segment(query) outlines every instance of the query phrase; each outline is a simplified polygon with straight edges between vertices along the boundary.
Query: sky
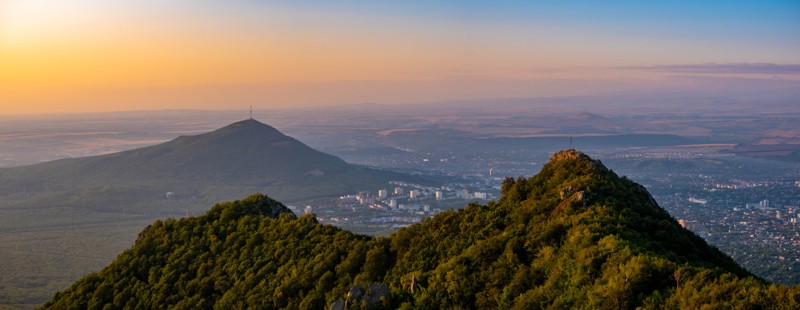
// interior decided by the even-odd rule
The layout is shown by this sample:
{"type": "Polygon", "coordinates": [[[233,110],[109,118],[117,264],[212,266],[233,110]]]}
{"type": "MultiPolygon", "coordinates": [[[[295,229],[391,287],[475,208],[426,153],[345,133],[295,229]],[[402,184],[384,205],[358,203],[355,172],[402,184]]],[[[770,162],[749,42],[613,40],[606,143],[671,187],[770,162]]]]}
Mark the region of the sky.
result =
{"type": "Polygon", "coordinates": [[[619,92],[740,89],[742,85],[783,85],[800,79],[800,1],[360,1],[152,0],[123,1],[79,0],[0,0],[0,115],[165,109],[200,109],[277,108],[362,103],[394,104],[461,99],[587,95],[619,92]]]}

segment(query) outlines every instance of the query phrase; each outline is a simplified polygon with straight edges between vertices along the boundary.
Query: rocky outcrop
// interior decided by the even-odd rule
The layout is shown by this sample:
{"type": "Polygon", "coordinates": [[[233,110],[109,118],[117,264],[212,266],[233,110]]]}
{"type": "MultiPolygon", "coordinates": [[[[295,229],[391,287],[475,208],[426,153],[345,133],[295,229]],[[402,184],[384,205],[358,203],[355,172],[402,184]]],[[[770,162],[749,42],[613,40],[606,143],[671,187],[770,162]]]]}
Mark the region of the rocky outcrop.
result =
{"type": "Polygon", "coordinates": [[[347,310],[351,305],[360,304],[363,309],[372,309],[381,303],[381,299],[385,296],[389,295],[390,291],[388,285],[381,283],[369,283],[366,288],[358,284],[352,287],[347,294],[346,299],[342,298],[338,299],[328,308],[332,310],[347,310]]]}

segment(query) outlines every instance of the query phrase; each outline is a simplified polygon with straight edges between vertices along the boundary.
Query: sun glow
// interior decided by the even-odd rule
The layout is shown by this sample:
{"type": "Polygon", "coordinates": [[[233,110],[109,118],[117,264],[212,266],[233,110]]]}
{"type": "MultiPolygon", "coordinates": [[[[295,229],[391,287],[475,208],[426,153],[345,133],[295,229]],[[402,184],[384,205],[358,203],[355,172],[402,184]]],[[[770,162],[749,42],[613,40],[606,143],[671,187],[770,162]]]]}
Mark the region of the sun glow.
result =
{"type": "Polygon", "coordinates": [[[41,43],[52,40],[57,40],[66,34],[80,29],[82,25],[91,15],[91,9],[96,6],[88,1],[58,1],[36,0],[8,0],[1,2],[2,25],[1,29],[2,45],[6,48],[11,48],[21,46],[41,43]]]}
{"type": "MultiPolygon", "coordinates": [[[[686,9],[664,6],[665,14],[654,15],[651,7],[639,12],[652,18],[628,20],[629,12],[606,9],[607,3],[588,6],[592,9],[573,11],[568,4],[551,6],[538,3],[467,5],[460,2],[430,6],[412,2],[380,2],[345,1],[341,4],[238,0],[147,0],[125,1],[82,0],[0,0],[0,114],[35,110],[29,106],[41,105],[37,111],[56,111],[67,103],[92,109],[101,105],[116,109],[131,108],[114,103],[128,97],[131,102],[165,102],[206,100],[210,96],[198,94],[198,89],[215,92],[223,99],[233,92],[255,101],[315,103],[320,102],[383,101],[418,93],[418,97],[403,100],[433,100],[469,97],[572,95],[591,80],[594,85],[628,85],[629,81],[654,81],[666,75],[657,65],[718,63],[797,63],[797,39],[797,19],[773,8],[764,13],[738,7],[738,15],[720,14],[716,6],[686,9]],[[331,85],[345,81],[354,85],[348,92],[332,86],[333,92],[350,95],[335,98],[307,87],[308,83],[331,85]],[[537,85],[563,85],[550,92],[533,91],[531,87],[506,88],[526,80],[537,85]],[[745,27],[739,22],[749,17],[762,21],[745,27]],[[688,23],[674,24],[674,17],[686,18],[688,23]],[[273,83],[271,87],[247,87],[273,83]]],[[[597,86],[607,91],[616,91],[616,86],[597,86]]]]}

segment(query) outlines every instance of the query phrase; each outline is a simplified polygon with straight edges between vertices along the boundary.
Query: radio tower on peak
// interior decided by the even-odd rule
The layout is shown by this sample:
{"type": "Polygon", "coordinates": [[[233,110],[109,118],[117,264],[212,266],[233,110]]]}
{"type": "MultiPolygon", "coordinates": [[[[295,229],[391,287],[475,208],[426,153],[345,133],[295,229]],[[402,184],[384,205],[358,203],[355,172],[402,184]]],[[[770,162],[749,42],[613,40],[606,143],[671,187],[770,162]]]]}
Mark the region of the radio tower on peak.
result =
{"type": "Polygon", "coordinates": [[[250,105],[250,120],[253,120],[253,118],[252,105],[250,105]]]}

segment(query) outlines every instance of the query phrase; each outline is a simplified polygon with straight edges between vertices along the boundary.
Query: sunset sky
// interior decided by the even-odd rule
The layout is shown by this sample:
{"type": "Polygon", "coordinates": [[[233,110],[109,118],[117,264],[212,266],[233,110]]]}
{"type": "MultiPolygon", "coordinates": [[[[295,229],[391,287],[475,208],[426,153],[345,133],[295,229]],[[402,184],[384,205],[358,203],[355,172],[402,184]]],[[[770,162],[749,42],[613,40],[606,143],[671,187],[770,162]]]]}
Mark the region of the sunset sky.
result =
{"type": "Polygon", "coordinates": [[[159,109],[233,109],[254,105],[257,109],[370,102],[392,103],[481,98],[578,95],[640,90],[653,91],[721,85],[718,81],[800,80],[800,1],[508,1],[272,1],[148,0],[126,1],[77,0],[0,0],[0,114],[54,113],[159,109]]]}

